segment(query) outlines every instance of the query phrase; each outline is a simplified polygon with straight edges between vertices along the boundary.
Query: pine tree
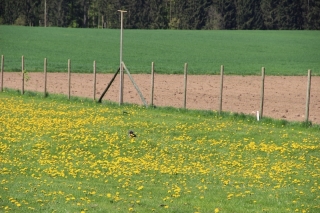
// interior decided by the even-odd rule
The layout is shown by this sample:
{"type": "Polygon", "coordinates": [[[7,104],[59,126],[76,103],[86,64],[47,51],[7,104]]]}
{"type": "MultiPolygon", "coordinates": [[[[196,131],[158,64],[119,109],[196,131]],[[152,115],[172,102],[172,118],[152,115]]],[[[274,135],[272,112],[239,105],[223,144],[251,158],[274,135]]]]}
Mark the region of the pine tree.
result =
{"type": "Polygon", "coordinates": [[[308,0],[304,6],[304,23],[305,23],[304,27],[305,29],[316,30],[320,30],[320,1],[316,0],[308,0]]]}
{"type": "Polygon", "coordinates": [[[223,29],[237,29],[236,14],[237,14],[236,9],[235,0],[221,0],[220,3],[220,11],[222,18],[222,25],[223,29]]]}
{"type": "Polygon", "coordinates": [[[250,29],[248,30],[255,29],[263,29],[264,27],[261,11],[260,6],[260,0],[238,0],[236,5],[237,11],[237,29],[250,29]]]}
{"type": "Polygon", "coordinates": [[[269,30],[279,29],[278,28],[277,13],[277,8],[278,0],[261,0],[261,11],[263,22],[264,27],[269,30]]]}
{"type": "Polygon", "coordinates": [[[286,30],[301,29],[303,28],[302,7],[300,0],[279,0],[279,2],[277,6],[277,16],[276,20],[278,21],[278,28],[286,30]]]}

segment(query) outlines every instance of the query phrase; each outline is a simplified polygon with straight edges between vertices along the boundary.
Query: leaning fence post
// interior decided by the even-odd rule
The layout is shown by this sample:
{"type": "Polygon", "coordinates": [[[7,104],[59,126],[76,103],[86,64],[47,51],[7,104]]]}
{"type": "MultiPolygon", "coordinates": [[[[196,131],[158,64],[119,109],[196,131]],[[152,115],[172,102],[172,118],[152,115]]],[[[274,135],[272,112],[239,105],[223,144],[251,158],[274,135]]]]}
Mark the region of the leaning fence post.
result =
{"type": "Polygon", "coordinates": [[[224,67],[225,66],[221,65],[220,74],[220,93],[219,108],[219,113],[223,112],[222,111],[222,105],[223,89],[223,83],[224,71],[224,67]]]}
{"type": "Polygon", "coordinates": [[[154,89],[154,62],[152,62],[151,67],[151,93],[150,106],[153,106],[154,89]]]}
{"type": "Polygon", "coordinates": [[[112,78],[107,86],[104,91],[101,95],[98,101],[100,104],[102,101],[102,99],[112,84],[116,77],[120,71],[120,66],[114,75],[113,78],[112,78]]]}
{"type": "Polygon", "coordinates": [[[22,71],[21,84],[22,82],[21,87],[21,94],[24,94],[24,73],[25,75],[24,68],[24,56],[22,56],[21,67],[22,67],[22,71]]]}
{"type": "Polygon", "coordinates": [[[308,73],[308,77],[307,92],[306,104],[305,117],[305,121],[307,124],[309,117],[309,112],[310,98],[311,82],[311,71],[309,68],[308,73]]]}
{"type": "Polygon", "coordinates": [[[95,102],[96,98],[96,61],[94,61],[93,64],[93,99],[95,102]]]}
{"type": "Polygon", "coordinates": [[[125,65],[123,61],[122,64],[122,68],[126,71],[129,78],[137,91],[141,99],[141,100],[145,106],[146,107],[148,107],[147,103],[141,92],[139,88],[135,82],[129,71],[125,65]]]}
{"type": "Polygon", "coordinates": [[[265,74],[265,69],[263,66],[261,71],[262,73],[261,91],[261,96],[260,105],[259,118],[261,119],[263,115],[263,111],[264,99],[264,90],[265,74]]]}
{"type": "Polygon", "coordinates": [[[3,90],[3,79],[4,65],[4,55],[2,55],[1,58],[1,93],[3,90]]]}
{"type": "Polygon", "coordinates": [[[71,61],[72,60],[68,59],[68,98],[70,101],[71,91],[71,61]]]}
{"type": "Polygon", "coordinates": [[[186,109],[186,105],[187,91],[187,71],[188,65],[189,64],[185,63],[184,68],[184,109],[186,109]]]}
{"type": "Polygon", "coordinates": [[[47,95],[47,58],[44,58],[44,97],[48,96],[47,95]]]}

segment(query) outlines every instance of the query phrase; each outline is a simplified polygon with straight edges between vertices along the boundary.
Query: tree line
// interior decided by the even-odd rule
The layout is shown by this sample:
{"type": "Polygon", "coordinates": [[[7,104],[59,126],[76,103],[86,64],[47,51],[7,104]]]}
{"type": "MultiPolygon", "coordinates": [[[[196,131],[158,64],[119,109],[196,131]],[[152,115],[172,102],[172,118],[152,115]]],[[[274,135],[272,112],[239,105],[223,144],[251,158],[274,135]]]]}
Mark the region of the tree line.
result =
{"type": "Polygon", "coordinates": [[[32,26],[80,27],[85,28],[120,28],[120,14],[117,10],[121,9],[128,11],[124,15],[124,27],[131,29],[202,29],[263,30],[300,30],[305,29],[316,30],[320,29],[320,0],[13,0],[0,0],[0,24],[32,26]]]}

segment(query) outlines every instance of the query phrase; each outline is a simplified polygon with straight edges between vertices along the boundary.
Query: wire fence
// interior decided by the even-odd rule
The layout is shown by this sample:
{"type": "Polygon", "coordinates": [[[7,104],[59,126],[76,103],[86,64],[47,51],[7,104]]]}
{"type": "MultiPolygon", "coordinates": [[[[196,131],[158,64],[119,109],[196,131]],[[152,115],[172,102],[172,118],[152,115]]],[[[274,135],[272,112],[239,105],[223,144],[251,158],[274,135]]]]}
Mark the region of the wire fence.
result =
{"type": "MultiPolygon", "coordinates": [[[[149,88],[143,88],[143,92],[139,91],[139,82],[137,85],[130,75],[130,71],[124,66],[127,73],[130,78],[130,80],[140,95],[142,102],[145,106],[153,106],[155,98],[155,81],[154,77],[155,73],[154,68],[154,64],[152,61],[151,69],[151,73],[150,77],[151,81],[149,88]],[[142,93],[147,93],[148,91],[148,105],[145,97],[143,97],[142,93]]],[[[262,66],[259,86],[257,84],[254,93],[256,101],[260,103],[255,105],[254,115],[255,113],[258,121],[259,120],[264,117],[265,101],[265,68],[262,66]]],[[[91,96],[93,100],[97,100],[97,95],[100,95],[99,101],[100,102],[114,80],[117,72],[109,82],[108,86],[102,94],[97,89],[97,68],[95,60],[91,66],[91,74],[86,74],[86,81],[92,81],[91,85],[86,89],[92,91],[91,96]]],[[[216,81],[215,86],[218,90],[214,96],[216,97],[218,103],[216,109],[217,111],[222,112],[224,109],[224,104],[226,103],[224,95],[224,91],[229,89],[225,84],[224,66],[221,66],[220,71],[219,80],[216,81]]],[[[184,63],[184,71],[183,78],[181,81],[179,92],[182,98],[180,108],[187,108],[188,102],[188,93],[193,92],[188,87],[188,64],[184,63]]],[[[309,123],[310,105],[310,100],[313,95],[311,95],[311,70],[308,70],[306,97],[301,99],[301,103],[305,99],[304,116],[304,121],[309,123]]],[[[74,63],[71,64],[71,60],[68,60],[68,66],[63,71],[67,72],[67,81],[64,82],[64,90],[60,92],[67,95],[69,100],[72,95],[71,67],[73,70],[74,63]]],[[[21,83],[20,88],[22,95],[25,91],[26,83],[30,77],[28,72],[25,69],[25,61],[23,56],[22,58],[20,68],[20,80],[17,80],[17,84],[21,83]]],[[[44,59],[42,66],[43,75],[42,82],[37,81],[37,86],[42,88],[44,96],[46,96],[48,91],[47,87],[47,71],[48,73],[47,59],[44,59]]],[[[4,64],[4,55],[1,58],[1,91],[3,91],[4,86],[4,82],[3,78],[5,69],[4,64]]],[[[40,91],[37,87],[33,90],[40,91]]],[[[238,98],[240,100],[241,93],[238,98]]],[[[119,96],[124,95],[120,93],[119,96]]],[[[122,105],[122,102],[118,103],[122,105]]],[[[19,88],[16,84],[17,88],[19,88]]]]}

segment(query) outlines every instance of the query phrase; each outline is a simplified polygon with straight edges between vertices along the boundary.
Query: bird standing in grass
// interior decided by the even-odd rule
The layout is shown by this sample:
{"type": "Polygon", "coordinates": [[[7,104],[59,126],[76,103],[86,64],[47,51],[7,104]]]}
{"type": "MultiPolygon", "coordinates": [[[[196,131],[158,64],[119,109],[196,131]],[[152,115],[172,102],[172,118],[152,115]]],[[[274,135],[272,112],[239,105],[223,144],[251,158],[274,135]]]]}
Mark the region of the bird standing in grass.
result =
{"type": "Polygon", "coordinates": [[[136,134],[131,130],[129,130],[129,137],[131,138],[136,137],[136,134]]]}

